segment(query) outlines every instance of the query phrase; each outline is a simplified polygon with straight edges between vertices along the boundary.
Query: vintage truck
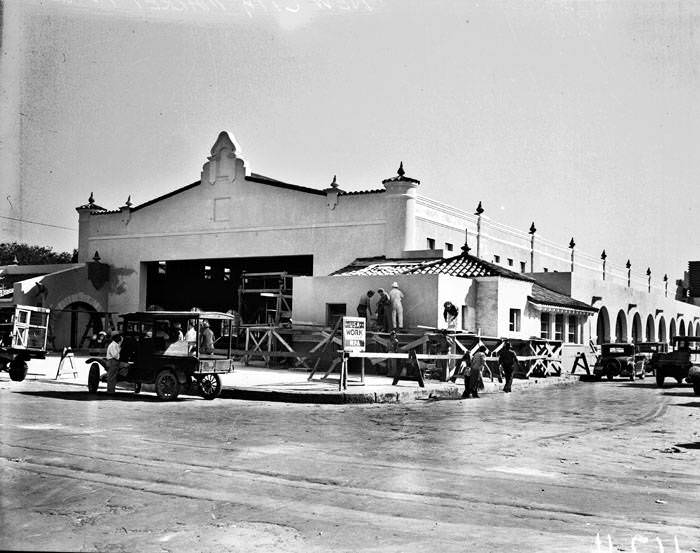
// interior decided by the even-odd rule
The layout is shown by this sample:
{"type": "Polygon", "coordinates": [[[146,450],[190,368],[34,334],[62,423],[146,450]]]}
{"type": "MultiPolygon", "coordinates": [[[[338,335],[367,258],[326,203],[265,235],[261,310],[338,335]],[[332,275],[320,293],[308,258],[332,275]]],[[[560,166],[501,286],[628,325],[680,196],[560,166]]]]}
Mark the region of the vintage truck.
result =
{"type": "Polygon", "coordinates": [[[700,336],[677,336],[672,339],[673,351],[653,354],[650,362],[656,377],[656,383],[658,387],[663,387],[665,378],[673,378],[679,383],[686,381],[692,384],[696,394],[700,395],[700,336]]]}
{"type": "Polygon", "coordinates": [[[0,370],[8,370],[11,380],[16,381],[21,381],[25,379],[28,369],[28,361],[33,358],[43,359],[46,354],[47,339],[50,310],[46,308],[20,305],[14,305],[0,308],[0,370]]]}

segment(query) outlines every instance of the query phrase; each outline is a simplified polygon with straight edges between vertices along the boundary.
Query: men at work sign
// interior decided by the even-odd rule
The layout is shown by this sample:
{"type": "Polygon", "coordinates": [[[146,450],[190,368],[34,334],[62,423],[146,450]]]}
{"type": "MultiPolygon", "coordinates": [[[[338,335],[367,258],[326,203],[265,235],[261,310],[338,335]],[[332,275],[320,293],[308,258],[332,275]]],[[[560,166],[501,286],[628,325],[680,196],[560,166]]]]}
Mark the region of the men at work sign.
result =
{"type": "Polygon", "coordinates": [[[361,317],[342,317],[343,352],[365,352],[366,336],[366,319],[361,317]]]}

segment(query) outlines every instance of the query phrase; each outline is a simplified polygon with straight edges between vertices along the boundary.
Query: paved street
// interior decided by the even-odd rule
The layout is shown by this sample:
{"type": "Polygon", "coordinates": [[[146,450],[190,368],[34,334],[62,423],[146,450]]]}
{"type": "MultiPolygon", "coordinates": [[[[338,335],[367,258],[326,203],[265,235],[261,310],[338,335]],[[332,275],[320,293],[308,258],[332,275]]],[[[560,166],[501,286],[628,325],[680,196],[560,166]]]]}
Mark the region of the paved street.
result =
{"type": "Polygon", "coordinates": [[[0,549],[115,551],[523,551],[662,551],[700,551],[700,423],[700,401],[686,385],[657,390],[650,381],[585,383],[461,401],[420,401],[403,404],[323,406],[238,401],[224,398],[213,401],[184,397],[175,403],[161,403],[151,394],[95,398],[80,387],[42,382],[13,383],[4,372],[0,378],[0,549]]]}

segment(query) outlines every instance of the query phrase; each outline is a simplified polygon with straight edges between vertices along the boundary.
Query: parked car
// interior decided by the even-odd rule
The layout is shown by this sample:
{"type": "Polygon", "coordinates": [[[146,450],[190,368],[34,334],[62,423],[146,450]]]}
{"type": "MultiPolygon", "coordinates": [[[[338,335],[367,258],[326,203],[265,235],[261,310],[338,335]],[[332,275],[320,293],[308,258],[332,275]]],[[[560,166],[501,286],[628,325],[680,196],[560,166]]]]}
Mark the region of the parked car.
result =
{"type": "Polygon", "coordinates": [[[608,380],[612,380],[616,376],[628,377],[632,381],[636,377],[645,378],[644,362],[643,358],[637,359],[635,355],[635,348],[634,344],[624,343],[610,343],[601,345],[601,353],[593,369],[593,374],[599,378],[606,376],[608,380]]]}
{"type": "Polygon", "coordinates": [[[11,380],[16,381],[24,381],[28,370],[28,361],[33,358],[43,359],[46,354],[47,339],[50,310],[46,308],[20,305],[0,308],[0,370],[8,370],[11,380]]]}
{"type": "MultiPolygon", "coordinates": [[[[234,315],[216,312],[190,312],[146,311],[122,315],[122,341],[120,361],[122,366],[117,379],[119,383],[132,383],[136,393],[140,393],[142,384],[154,384],[157,396],[164,400],[175,400],[180,393],[195,393],[207,399],[214,399],[220,395],[222,387],[220,375],[233,372],[232,349],[234,315]],[[214,334],[211,341],[215,343],[213,351],[205,351],[200,339],[207,326],[214,334]],[[190,325],[192,336],[185,333],[190,325]]],[[[93,357],[86,361],[90,366],[88,378],[88,390],[92,393],[97,392],[101,382],[107,382],[107,359],[93,357]]]]}
{"type": "Polygon", "coordinates": [[[653,375],[653,368],[651,364],[651,358],[654,353],[666,353],[668,350],[668,344],[664,342],[637,342],[635,345],[635,353],[637,360],[643,361],[645,373],[650,371],[653,375]]]}
{"type": "Polygon", "coordinates": [[[697,369],[700,365],[700,337],[696,336],[677,336],[672,339],[673,351],[662,353],[656,353],[652,355],[651,363],[652,367],[655,372],[656,382],[658,387],[663,387],[665,378],[669,377],[674,378],[679,384],[686,380],[692,384],[696,393],[700,393],[700,387],[695,386],[700,378],[697,369]],[[691,367],[693,369],[691,377],[691,367]]]}

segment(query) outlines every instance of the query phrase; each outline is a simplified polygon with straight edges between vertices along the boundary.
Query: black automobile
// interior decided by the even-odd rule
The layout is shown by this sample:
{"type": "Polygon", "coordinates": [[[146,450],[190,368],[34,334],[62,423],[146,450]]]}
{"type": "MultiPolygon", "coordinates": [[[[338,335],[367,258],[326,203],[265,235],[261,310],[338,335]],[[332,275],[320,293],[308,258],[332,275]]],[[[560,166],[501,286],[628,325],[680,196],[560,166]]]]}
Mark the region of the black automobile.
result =
{"type": "Polygon", "coordinates": [[[686,380],[693,385],[696,394],[700,394],[700,375],[697,370],[700,365],[700,336],[677,336],[672,339],[673,351],[652,355],[651,365],[655,373],[657,387],[663,387],[666,377],[674,378],[679,384],[686,380]]]}
{"type": "MultiPolygon", "coordinates": [[[[233,372],[232,350],[234,315],[217,312],[199,312],[145,311],[122,315],[121,332],[122,338],[118,383],[133,383],[135,393],[140,393],[142,384],[153,384],[158,397],[164,400],[175,400],[180,393],[195,393],[206,399],[214,399],[220,395],[222,387],[220,375],[233,372]]],[[[90,365],[88,380],[88,390],[93,393],[97,392],[101,382],[107,382],[107,359],[94,357],[85,361],[90,365]]]]}
{"type": "Polygon", "coordinates": [[[645,373],[650,372],[653,374],[653,367],[650,360],[655,353],[666,353],[668,350],[668,344],[664,342],[637,342],[635,345],[635,354],[637,359],[643,362],[645,373]]]}
{"type": "Polygon", "coordinates": [[[593,374],[599,378],[606,376],[608,380],[612,380],[615,376],[628,377],[631,381],[638,377],[644,379],[645,375],[644,359],[635,357],[635,345],[627,343],[610,343],[601,345],[601,353],[593,369],[593,374]]]}

